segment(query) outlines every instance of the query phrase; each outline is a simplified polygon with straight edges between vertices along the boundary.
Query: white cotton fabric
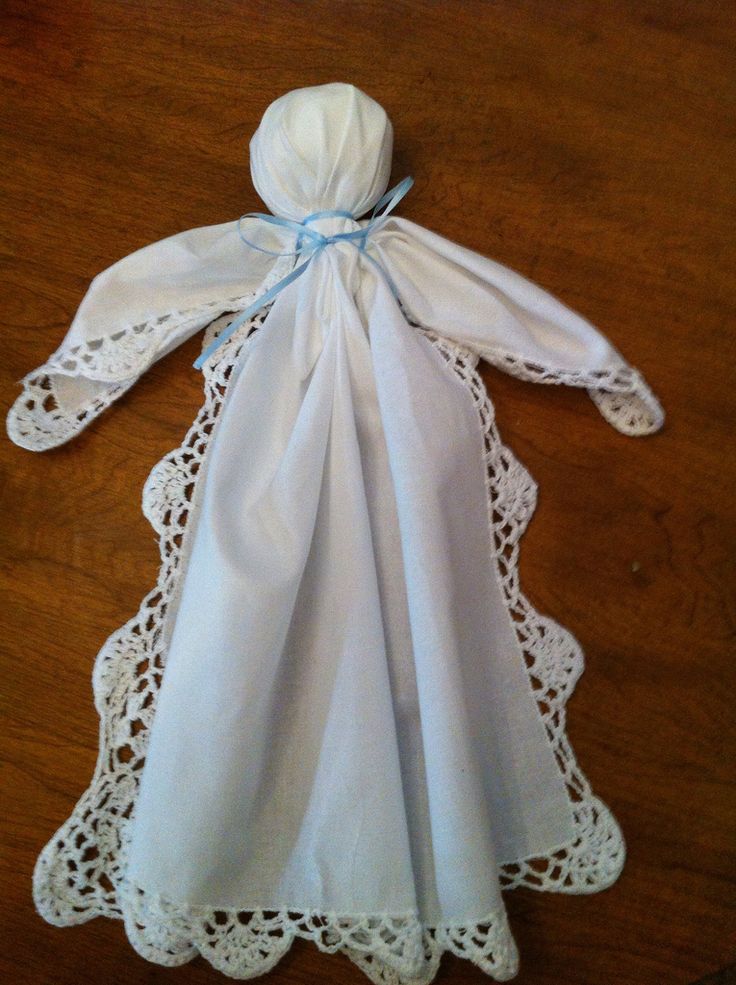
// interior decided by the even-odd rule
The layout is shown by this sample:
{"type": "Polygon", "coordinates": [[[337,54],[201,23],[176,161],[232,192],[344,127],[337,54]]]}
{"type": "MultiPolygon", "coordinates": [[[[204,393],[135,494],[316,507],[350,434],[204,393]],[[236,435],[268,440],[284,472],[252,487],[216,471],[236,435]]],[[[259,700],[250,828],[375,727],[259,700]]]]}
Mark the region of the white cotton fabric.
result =
{"type": "MultiPolygon", "coordinates": [[[[342,242],[319,254],[304,275],[277,296],[265,328],[232,378],[213,445],[138,802],[129,870],[135,885],[184,903],[273,908],[294,904],[344,913],[416,911],[427,922],[457,921],[488,913],[499,904],[498,862],[548,851],[573,837],[570,802],[539,716],[497,577],[489,531],[481,439],[474,406],[441,355],[407,323],[386,282],[351,243],[342,242]]],[[[324,89],[302,114],[303,93],[288,94],[269,109],[254,139],[253,177],[264,200],[296,219],[323,207],[364,212],[384,193],[392,148],[385,113],[352,88],[324,89]]],[[[356,227],[352,220],[329,218],[318,226],[322,232],[356,227]]]]}
{"type": "MultiPolygon", "coordinates": [[[[60,347],[44,363],[21,379],[25,391],[8,412],[8,432],[16,444],[39,451],[68,441],[119,397],[156,361],[225,312],[240,310],[292,268],[295,239],[289,232],[247,217],[239,230],[262,250],[245,247],[235,221],[187,230],[144,247],[112,265],[94,279],[60,347]],[[56,405],[49,412],[46,398],[51,391],[56,405]]],[[[424,326],[524,378],[586,386],[605,418],[628,434],[656,431],[664,422],[661,407],[640,376],[590,323],[537,285],[503,265],[464,248],[405,219],[389,215],[370,236],[368,250],[392,277],[405,311],[424,326]],[[622,394],[635,422],[628,430],[614,393],[622,394]]],[[[388,185],[394,131],[382,107],[352,85],[333,83],[291,91],[275,101],[267,110],[251,142],[251,174],[258,192],[274,213],[296,221],[320,209],[344,209],[359,217],[371,209],[388,185]]],[[[327,235],[368,224],[324,218],[311,226],[327,235]]],[[[369,263],[362,263],[352,286],[357,301],[369,263]]]]}
{"type": "Polygon", "coordinates": [[[280,295],[230,388],[209,456],[206,481],[137,807],[129,874],[142,888],[187,902],[276,907],[290,903],[342,912],[418,912],[427,920],[461,919],[493,910],[498,893],[497,862],[547,851],[573,835],[569,801],[538,714],[492,561],[480,437],[474,407],[442,357],[406,323],[384,281],[370,271],[370,301],[359,311],[345,286],[361,261],[355,248],[346,245],[319,257],[301,280],[280,295]]]}
{"type": "MultiPolygon", "coordinates": [[[[483,436],[468,389],[418,325],[519,375],[586,387],[606,417],[629,434],[659,429],[662,409],[639,375],[588,321],[518,273],[392,214],[369,232],[366,257],[350,242],[333,243],[317,253],[304,274],[277,294],[263,325],[238,355],[198,479],[187,524],[181,588],[167,615],[166,663],[132,821],[126,880],[173,905],[362,914],[415,914],[425,926],[471,923],[502,908],[498,869],[507,862],[550,854],[576,837],[573,805],[534,696],[494,554],[483,436]]],[[[138,251],[95,279],[60,350],[24,380],[27,389],[7,417],[10,436],[25,447],[49,447],[67,440],[165,353],[224,312],[242,310],[298,261],[246,247],[232,222],[188,231],[138,251]],[[51,413],[41,407],[32,386],[49,388],[60,406],[51,413]]],[[[383,108],[353,86],[337,83],[289,92],[269,107],[251,142],[251,173],[258,192],[275,214],[297,221],[320,209],[344,209],[357,218],[325,217],[310,224],[325,235],[360,228],[389,183],[393,132],[383,108]]],[[[274,251],[294,250],[295,236],[251,219],[247,237],[274,251]]]]}

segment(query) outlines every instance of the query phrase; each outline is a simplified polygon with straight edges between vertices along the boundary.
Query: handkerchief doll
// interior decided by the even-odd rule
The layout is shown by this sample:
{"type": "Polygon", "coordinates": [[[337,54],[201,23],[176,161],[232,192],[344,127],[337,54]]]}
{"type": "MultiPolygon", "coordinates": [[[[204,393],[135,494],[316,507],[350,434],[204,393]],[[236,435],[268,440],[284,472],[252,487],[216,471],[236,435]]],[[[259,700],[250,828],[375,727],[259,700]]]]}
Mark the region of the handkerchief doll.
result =
{"type": "Polygon", "coordinates": [[[250,144],[252,181],[271,213],[184,232],[131,254],[95,278],[59,350],[23,380],[24,390],[8,415],[8,434],[21,446],[41,451],[69,440],[126,391],[152,363],[203,328],[205,403],[182,444],[154,468],[144,490],[144,510],[161,539],[160,577],[134,617],[106,641],[95,663],[93,683],[101,723],[99,760],[91,785],[39,857],[34,874],[34,902],[46,921],[64,926],[102,915],[122,918],[134,949],[153,962],[177,966],[199,954],[234,978],[251,978],[272,968],[298,936],[351,957],[375,983],[429,983],[445,950],[467,958],[498,981],[516,975],[518,959],[501,892],[517,886],[567,893],[593,893],[615,882],[624,861],[624,841],[612,813],[590,789],[565,736],[565,703],[584,665],[579,645],[566,629],[535,611],[519,589],[518,542],[534,509],[536,485],[497,435],[493,407],[475,368],[479,357],[522,379],[585,388],[607,421],[629,436],[653,433],[663,424],[662,409],[642,378],[589,322],[523,276],[394,214],[410,178],[387,193],[393,130],[382,107],[354,86],[336,83],[291,91],[269,106],[250,144]]]}

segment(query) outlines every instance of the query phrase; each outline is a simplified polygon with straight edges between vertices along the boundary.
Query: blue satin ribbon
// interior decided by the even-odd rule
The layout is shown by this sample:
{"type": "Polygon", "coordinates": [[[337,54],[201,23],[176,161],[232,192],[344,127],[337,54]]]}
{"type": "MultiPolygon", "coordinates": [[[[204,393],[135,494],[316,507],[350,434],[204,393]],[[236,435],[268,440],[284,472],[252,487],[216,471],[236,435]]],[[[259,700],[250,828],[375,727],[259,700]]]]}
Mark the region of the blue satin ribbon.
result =
{"type": "Polygon", "coordinates": [[[250,247],[275,256],[300,256],[308,252],[307,259],[240,313],[202,353],[192,366],[200,370],[209,357],[245,322],[256,314],[285,288],[304,273],[312,259],[329,244],[341,241],[353,243],[359,250],[383,275],[394,296],[398,297],[396,288],[389,274],[366,250],[366,240],[377,224],[391,212],[413,185],[413,177],[406,177],[382,196],[376,204],[366,225],[357,230],[326,236],[309,227],[308,222],[327,217],[343,217],[355,220],[355,215],[340,209],[319,211],[309,215],[299,222],[266,213],[249,213],[238,219],[237,228],[241,240],[250,247]],[[241,232],[242,219],[250,217],[260,219],[270,224],[293,230],[297,235],[296,250],[280,252],[269,250],[250,241],[241,232]]]}

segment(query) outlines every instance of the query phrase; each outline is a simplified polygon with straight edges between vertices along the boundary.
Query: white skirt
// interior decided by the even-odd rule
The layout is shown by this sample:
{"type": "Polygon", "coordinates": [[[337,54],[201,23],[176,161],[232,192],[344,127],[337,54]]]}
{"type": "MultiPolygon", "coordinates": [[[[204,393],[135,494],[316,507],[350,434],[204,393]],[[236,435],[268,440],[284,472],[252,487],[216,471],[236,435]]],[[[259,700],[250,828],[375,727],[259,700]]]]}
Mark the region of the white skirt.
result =
{"type": "Polygon", "coordinates": [[[183,446],[157,466],[148,482],[146,511],[162,537],[162,575],[135,618],[107,641],[95,666],[95,695],[101,718],[100,757],[93,784],[39,858],[35,875],[35,904],[51,923],[79,922],[101,913],[123,917],[133,946],[153,962],[178,965],[199,953],[234,977],[250,978],[271,968],[299,935],[325,950],[346,952],[375,982],[430,982],[444,949],[470,959],[499,981],[514,977],[519,963],[500,891],[518,885],[563,892],[594,892],[614,882],[625,859],[622,835],[611,813],[590,791],[564,735],[564,705],[582,669],[582,653],[571,634],[533,610],[517,586],[518,541],[535,507],[535,484],[498,438],[491,405],[468,352],[406,323],[384,283],[376,279],[367,330],[348,296],[338,298],[344,321],[321,338],[303,298],[316,297],[309,272],[276,300],[263,327],[244,342],[245,328],[225,346],[208,376],[208,401],[183,446]]]}

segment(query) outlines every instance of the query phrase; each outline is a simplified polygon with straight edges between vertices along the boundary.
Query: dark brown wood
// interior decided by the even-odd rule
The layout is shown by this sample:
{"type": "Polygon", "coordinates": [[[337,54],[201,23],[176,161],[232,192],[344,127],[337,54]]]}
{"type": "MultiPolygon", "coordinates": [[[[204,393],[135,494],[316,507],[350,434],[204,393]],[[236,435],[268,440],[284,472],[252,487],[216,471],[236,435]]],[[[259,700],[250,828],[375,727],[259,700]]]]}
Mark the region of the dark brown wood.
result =
{"type": "MultiPolygon", "coordinates": [[[[733,963],[736,868],[733,703],[733,380],[734,22],[730,5],[715,0],[576,2],[186,2],[182,0],[3,3],[0,149],[4,163],[2,377],[5,409],[17,395],[16,381],[57,347],[91,277],[132,249],[185,228],[222,221],[259,206],[247,168],[247,143],[269,101],[292,87],[337,80],[354,82],[385,105],[396,127],[395,179],[412,172],[417,183],[400,207],[403,215],[521,271],[585,314],[643,371],[669,414],[663,433],[629,440],[607,427],[583,392],[527,384],[486,371],[502,434],[540,484],[539,506],[522,548],[522,585],[538,608],[572,630],[586,649],[587,669],[569,706],[569,733],[584,771],[621,821],[628,842],[628,864],[615,887],[588,898],[517,891],[505,896],[522,957],[521,985],[685,985],[733,963]]],[[[140,509],[140,489],[154,462],[178,444],[201,401],[201,377],[190,368],[200,341],[192,340],[148,373],[113,409],[67,447],[35,456],[2,440],[3,825],[2,978],[17,983],[201,983],[225,980],[201,959],[174,972],[148,964],[131,951],[119,922],[97,920],[76,928],[52,929],[34,913],[30,889],[34,858],[88,784],[96,757],[97,725],[89,681],[93,659],[108,634],[129,618],[157,575],[157,545],[140,509]]],[[[365,977],[347,961],[299,941],[266,981],[362,983],[365,977]]],[[[438,980],[466,985],[488,980],[477,968],[446,955],[438,980]]]]}

